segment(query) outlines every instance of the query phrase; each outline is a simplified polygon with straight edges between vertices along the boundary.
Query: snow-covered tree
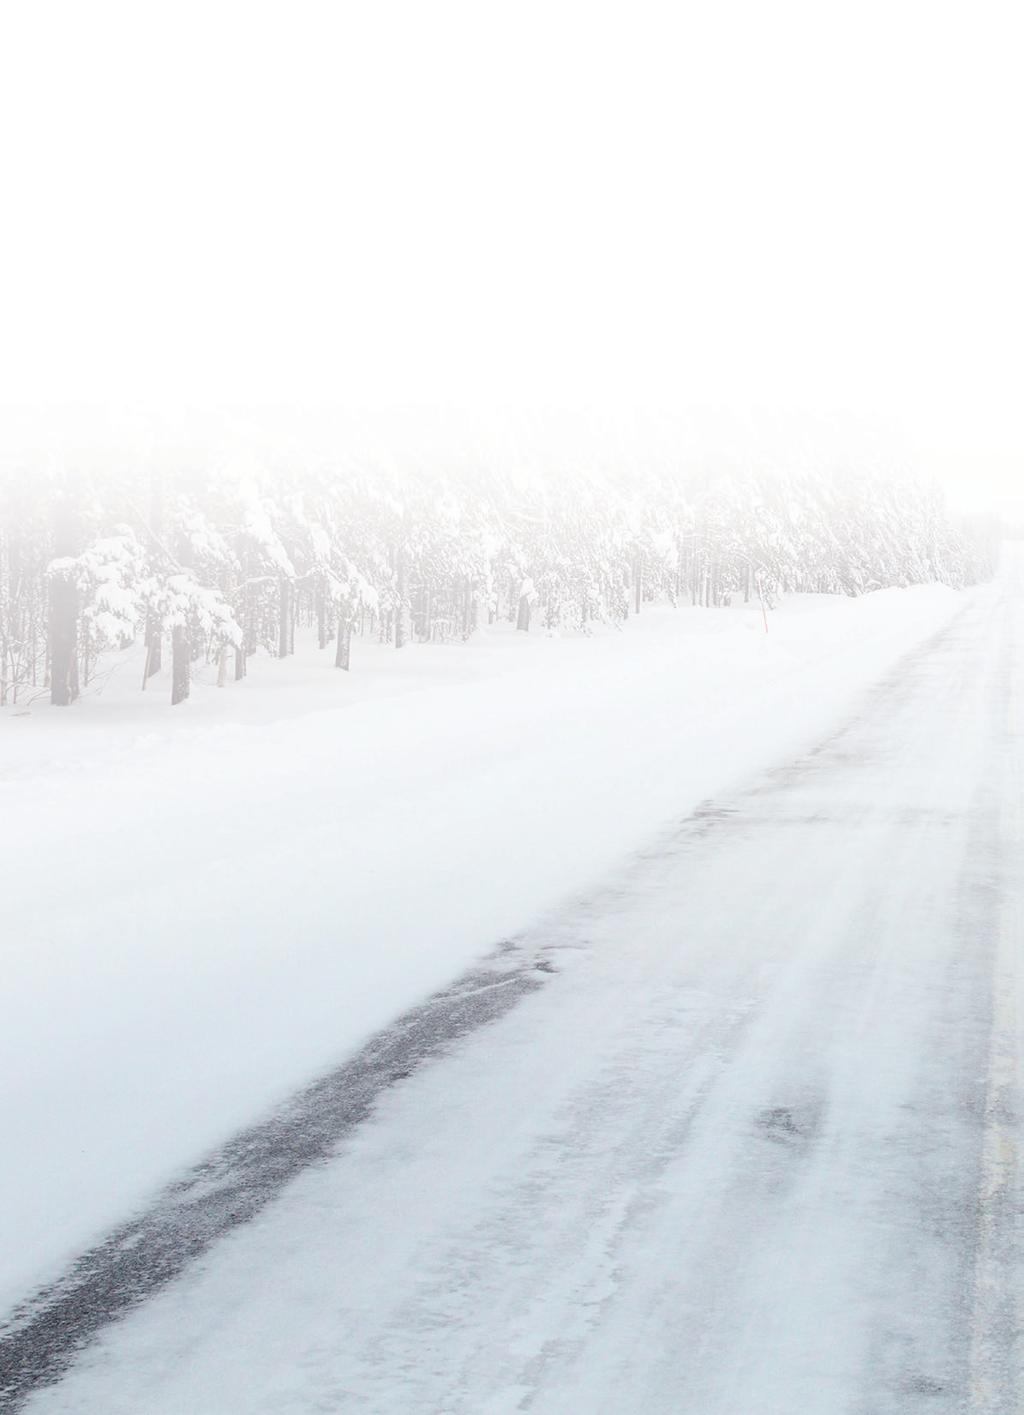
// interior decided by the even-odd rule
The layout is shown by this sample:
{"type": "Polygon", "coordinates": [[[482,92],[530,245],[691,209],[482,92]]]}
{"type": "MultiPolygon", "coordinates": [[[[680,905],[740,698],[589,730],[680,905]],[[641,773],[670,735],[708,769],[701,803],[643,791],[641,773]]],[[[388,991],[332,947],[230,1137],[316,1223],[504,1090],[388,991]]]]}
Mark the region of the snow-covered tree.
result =
{"type": "Polygon", "coordinates": [[[620,625],[655,601],[713,608],[739,598],[803,591],[858,595],[876,588],[940,580],[959,586],[992,574],[998,529],[988,523],[950,519],[934,486],[872,472],[749,471],[733,466],[690,468],[651,462],[541,475],[534,469],[482,471],[249,464],[212,473],[204,467],[72,478],[58,468],[31,482],[13,472],[0,479],[0,705],[48,685],[53,703],[71,703],[103,654],[144,642],[143,682],[162,671],[162,645],[172,644],[171,699],[183,699],[196,661],[208,659],[224,685],[232,652],[236,680],[259,649],[285,659],[306,631],[347,670],[353,636],[362,635],[395,645],[468,637],[482,622],[505,621],[524,631],[587,633],[599,622],[620,625]]]}

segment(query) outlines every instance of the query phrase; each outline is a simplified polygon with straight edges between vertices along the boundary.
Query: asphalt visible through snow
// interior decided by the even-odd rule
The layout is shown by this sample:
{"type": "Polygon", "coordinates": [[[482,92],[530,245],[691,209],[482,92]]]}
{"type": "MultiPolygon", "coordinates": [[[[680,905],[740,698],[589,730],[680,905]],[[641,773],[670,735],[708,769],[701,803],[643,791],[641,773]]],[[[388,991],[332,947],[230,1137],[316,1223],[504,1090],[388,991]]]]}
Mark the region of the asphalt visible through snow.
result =
{"type": "Polygon", "coordinates": [[[416,1068],[513,1007],[522,996],[540,986],[544,965],[535,959],[524,961],[515,944],[508,944],[489,961],[402,1018],[350,1060],[294,1098],[264,1122],[242,1132],[160,1195],[149,1210],[131,1220],[82,1258],[59,1282],[35,1295],[0,1326],[0,1401],[0,1409],[15,1408],[30,1390],[54,1382],[96,1334],[177,1276],[226,1232],[250,1220],[300,1172],[330,1155],[349,1130],[367,1118],[381,1092],[416,1068]]]}
{"type": "Polygon", "coordinates": [[[996,595],[979,599],[869,694],[847,726],[813,751],[695,813],[595,895],[509,945],[263,1125],[238,1138],[14,1317],[0,1343],[0,1390],[35,1415],[250,1415],[334,1411],[397,1415],[567,1415],[914,1415],[1021,1412],[1020,1070],[1024,717],[1024,587],[1012,561],[996,595]]]}

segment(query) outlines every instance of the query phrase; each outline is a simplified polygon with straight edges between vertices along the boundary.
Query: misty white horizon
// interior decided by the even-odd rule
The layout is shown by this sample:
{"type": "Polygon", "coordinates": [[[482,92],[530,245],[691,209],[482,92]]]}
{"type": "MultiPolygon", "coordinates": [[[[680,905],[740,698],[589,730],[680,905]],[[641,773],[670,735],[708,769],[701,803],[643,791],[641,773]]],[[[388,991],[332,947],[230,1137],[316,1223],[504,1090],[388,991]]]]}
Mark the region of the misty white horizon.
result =
{"type": "Polygon", "coordinates": [[[1024,484],[1022,213],[1014,160],[1023,104],[1015,71],[1016,14],[1008,4],[942,8],[903,3],[856,7],[717,5],[374,5],[188,3],[163,11],[104,0],[88,7],[42,3],[7,15],[0,64],[2,166],[8,218],[0,231],[0,448],[61,458],[116,447],[135,459],[184,445],[384,455],[533,457],[553,471],[561,457],[585,461],[593,445],[760,465],[866,463],[940,477],[960,507],[1012,506],[1024,484]]]}

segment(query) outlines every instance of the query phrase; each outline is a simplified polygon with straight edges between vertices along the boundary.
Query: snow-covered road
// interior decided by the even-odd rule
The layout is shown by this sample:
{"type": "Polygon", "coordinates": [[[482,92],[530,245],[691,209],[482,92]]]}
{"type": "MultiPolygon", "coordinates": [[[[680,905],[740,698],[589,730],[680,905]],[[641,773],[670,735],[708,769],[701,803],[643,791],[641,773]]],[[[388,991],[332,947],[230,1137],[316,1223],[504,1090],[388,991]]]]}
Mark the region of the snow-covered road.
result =
{"type": "Polygon", "coordinates": [[[31,1415],[284,1415],[351,1411],[382,1415],[599,1415],[872,1415],[1020,1411],[1020,1086],[1024,587],[1012,566],[998,596],[981,597],[880,685],[852,722],[809,754],[702,808],[586,903],[547,920],[492,967],[514,971],[539,958],[541,987],[524,991],[517,1005],[396,1079],[328,1161],[307,1169],[251,1221],[222,1237],[196,1264],[103,1334],[63,1381],[29,1398],[31,1415]]]}

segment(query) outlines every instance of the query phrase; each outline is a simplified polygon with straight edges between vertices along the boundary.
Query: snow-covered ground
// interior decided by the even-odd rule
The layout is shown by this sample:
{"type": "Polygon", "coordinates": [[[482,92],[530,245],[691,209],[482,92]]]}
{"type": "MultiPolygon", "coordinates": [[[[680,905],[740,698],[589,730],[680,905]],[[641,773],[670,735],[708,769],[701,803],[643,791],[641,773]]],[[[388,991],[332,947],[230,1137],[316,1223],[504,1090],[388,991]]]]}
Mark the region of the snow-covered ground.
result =
{"type": "Polygon", "coordinates": [[[798,752],[840,722],[870,683],[949,620],[968,597],[929,587],[850,599],[790,598],[764,631],[759,609],[647,611],[622,632],[572,640],[494,629],[465,645],[386,647],[356,644],[351,675],[336,673],[327,657],[255,664],[249,680],[222,690],[200,683],[190,703],[171,711],[159,683],[138,694],[139,664],[128,660],[76,708],[0,717],[0,777],[5,861],[4,976],[0,1002],[0,1125],[5,1159],[0,1174],[0,1312],[58,1273],[73,1256],[232,1130],[252,1120],[497,943],[593,887],[697,803],[798,752]]]}
{"type": "MultiPolygon", "coordinates": [[[[805,753],[752,776],[605,876],[602,889],[531,930],[552,971],[516,1007],[452,1050],[396,1081],[329,1162],[309,1168],[251,1222],[232,1231],[179,1279],[102,1333],[63,1380],[28,1398],[29,1415],[311,1415],[315,1410],[393,1415],[566,1415],[780,1415],[803,1410],[819,1415],[1016,1415],[1021,1387],[1019,1189],[1022,852],[1020,703],[1024,700],[1024,585],[1011,594],[979,594],[950,625],[852,703],[834,662],[794,671],[806,689],[819,678],[846,699],[845,722],[805,753]]],[[[763,676],[766,700],[795,692],[779,663],[763,676]]],[[[863,637],[857,654],[863,670],[884,651],[863,637]]],[[[724,631],[730,650],[708,679],[746,652],[724,631]]],[[[809,647],[813,611],[799,632],[809,647]]]]}

